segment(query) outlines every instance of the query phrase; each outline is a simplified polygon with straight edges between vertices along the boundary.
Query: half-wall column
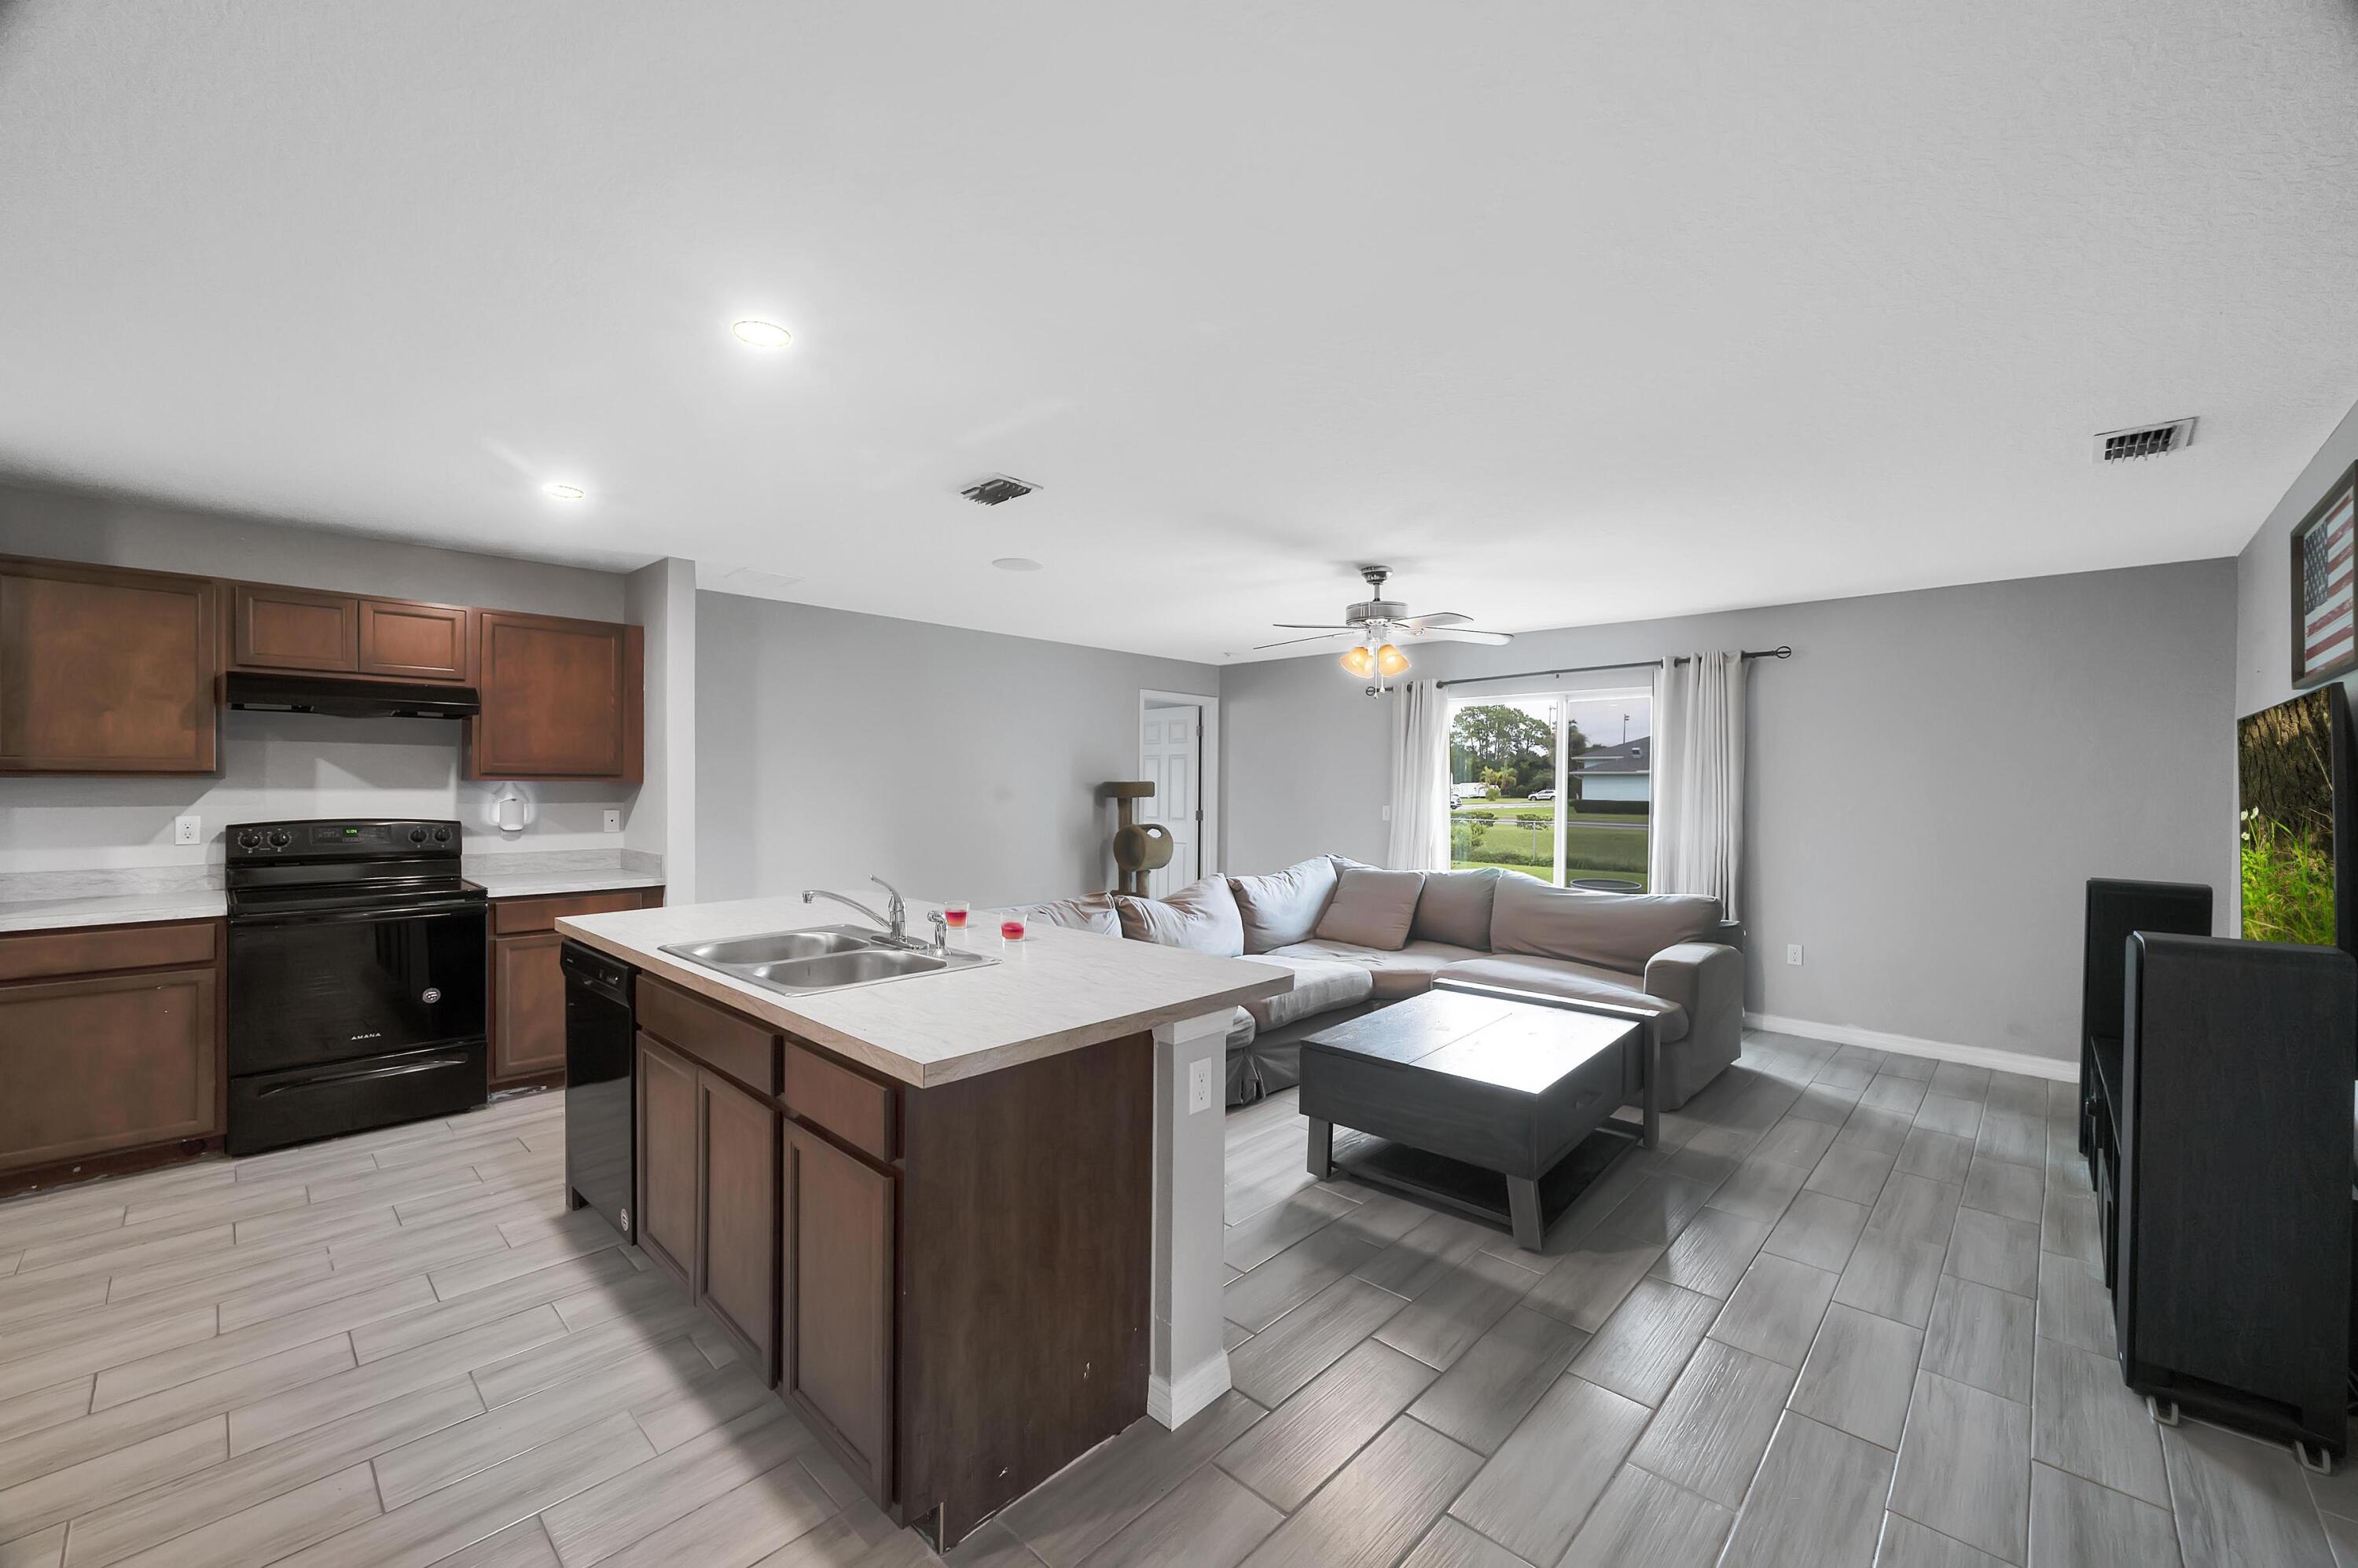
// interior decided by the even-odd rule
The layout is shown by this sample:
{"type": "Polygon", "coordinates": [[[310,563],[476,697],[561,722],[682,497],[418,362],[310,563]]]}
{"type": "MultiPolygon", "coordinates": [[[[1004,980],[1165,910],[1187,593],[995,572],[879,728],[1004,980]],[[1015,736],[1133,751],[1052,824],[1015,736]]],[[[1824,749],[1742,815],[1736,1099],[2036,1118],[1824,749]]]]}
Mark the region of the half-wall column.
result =
{"type": "Polygon", "coordinates": [[[1153,1338],[1148,1392],[1148,1414],[1174,1429],[1231,1388],[1223,1326],[1224,1046],[1233,1009],[1156,1027],[1155,1156],[1153,1261],[1153,1338]],[[1200,1072],[1206,1105],[1191,1110],[1190,1087],[1200,1072]]]}

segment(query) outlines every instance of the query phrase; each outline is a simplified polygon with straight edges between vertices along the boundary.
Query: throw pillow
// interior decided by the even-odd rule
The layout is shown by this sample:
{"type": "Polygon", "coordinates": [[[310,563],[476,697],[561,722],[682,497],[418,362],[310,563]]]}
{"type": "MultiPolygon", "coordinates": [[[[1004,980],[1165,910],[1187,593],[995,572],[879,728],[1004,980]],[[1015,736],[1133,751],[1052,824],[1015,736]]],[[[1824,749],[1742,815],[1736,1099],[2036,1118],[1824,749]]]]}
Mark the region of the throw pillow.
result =
{"type": "Polygon", "coordinates": [[[1240,957],[1243,952],[1243,929],[1237,905],[1225,877],[1212,876],[1191,884],[1162,901],[1119,894],[1113,896],[1123,937],[1223,957],[1240,957]]]}
{"type": "Polygon", "coordinates": [[[1318,856],[1269,875],[1228,879],[1242,923],[1245,953],[1259,954],[1307,939],[1315,928],[1335,892],[1338,874],[1330,858],[1318,856]]]}
{"type": "Polygon", "coordinates": [[[1011,912],[1030,923],[1119,936],[1121,933],[1120,923],[1110,894],[1098,894],[1015,907],[1011,912]]]}
{"type": "Polygon", "coordinates": [[[1426,874],[1412,927],[1412,938],[1487,951],[1490,938],[1493,898],[1499,876],[1495,867],[1426,874]]]}
{"type": "Polygon", "coordinates": [[[1383,871],[1352,865],[1342,869],[1334,898],[1314,930],[1321,940],[1344,943],[1385,951],[1399,951],[1408,939],[1419,896],[1425,880],[1422,872],[1383,871]]]}

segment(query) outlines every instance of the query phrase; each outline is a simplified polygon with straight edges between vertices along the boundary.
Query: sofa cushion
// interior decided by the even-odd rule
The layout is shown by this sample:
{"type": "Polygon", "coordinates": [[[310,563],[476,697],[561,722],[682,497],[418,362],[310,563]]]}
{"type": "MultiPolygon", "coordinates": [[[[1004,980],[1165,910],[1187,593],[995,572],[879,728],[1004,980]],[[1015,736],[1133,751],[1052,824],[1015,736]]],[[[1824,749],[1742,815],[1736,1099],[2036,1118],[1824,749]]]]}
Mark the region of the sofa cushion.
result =
{"type": "Polygon", "coordinates": [[[1331,858],[1321,856],[1306,860],[1278,872],[1260,876],[1229,878],[1229,884],[1242,924],[1245,953],[1259,954],[1310,937],[1337,888],[1337,871],[1331,858]]]}
{"type": "Polygon", "coordinates": [[[1660,1016],[1660,1040],[1666,1044],[1685,1038],[1690,1026],[1686,1011],[1676,1002],[1648,994],[1638,986],[1636,977],[1616,969],[1563,959],[1519,956],[1476,957],[1449,964],[1441,970],[1439,978],[1523,990],[1575,1000],[1596,1001],[1645,1009],[1660,1016]]]}
{"type": "Polygon", "coordinates": [[[1122,936],[1223,957],[1240,957],[1243,951],[1242,925],[1226,878],[1215,876],[1201,880],[1161,900],[1114,894],[1122,936]]]}
{"type": "Polygon", "coordinates": [[[1495,867],[1426,874],[1412,924],[1411,937],[1487,951],[1489,943],[1493,899],[1499,874],[1495,867]]]}
{"type": "Polygon", "coordinates": [[[1032,925],[1048,925],[1119,936],[1121,933],[1119,915],[1110,894],[1098,894],[1013,907],[1010,913],[1032,925]]]}
{"type": "Polygon", "coordinates": [[[1244,1004],[1260,1031],[1271,1030],[1308,1016],[1368,1000],[1372,989],[1372,971],[1365,966],[1331,959],[1258,955],[1257,959],[1283,967],[1295,977],[1293,990],[1244,1004]]]}
{"type": "Polygon", "coordinates": [[[1424,875],[1418,871],[1391,871],[1350,865],[1341,870],[1334,896],[1314,932],[1318,939],[1385,951],[1398,950],[1408,941],[1424,875]]]}
{"type": "Polygon", "coordinates": [[[1261,957],[1338,962],[1357,966],[1370,974],[1373,1000],[1390,1002],[1420,994],[1430,988],[1433,978],[1449,964],[1485,956],[1480,949],[1422,941],[1410,942],[1398,950],[1385,951],[1315,938],[1261,957]]]}
{"type": "Polygon", "coordinates": [[[1637,975],[1660,949],[1709,935],[1720,923],[1720,901],[1707,895],[1598,893],[1553,888],[1519,872],[1499,878],[1494,897],[1489,946],[1492,952],[1571,959],[1637,975]]]}

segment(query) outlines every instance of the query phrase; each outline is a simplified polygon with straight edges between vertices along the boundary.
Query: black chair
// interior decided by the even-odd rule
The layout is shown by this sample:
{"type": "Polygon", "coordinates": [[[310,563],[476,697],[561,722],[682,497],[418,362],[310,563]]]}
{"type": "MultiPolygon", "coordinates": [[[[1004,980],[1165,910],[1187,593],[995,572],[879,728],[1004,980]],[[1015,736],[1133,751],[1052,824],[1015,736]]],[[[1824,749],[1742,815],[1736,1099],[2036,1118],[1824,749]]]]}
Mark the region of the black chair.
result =
{"type": "Polygon", "coordinates": [[[2126,942],[2122,1068],[2117,1101],[2117,1278],[2114,1296],[2121,1369],[2128,1386],[2156,1401],[2157,1415],[2178,1403],[2284,1441],[2339,1454],[2344,1448],[2351,1309],[2351,1105],[2353,1050],[2358,1050],[2358,961],[2339,948],[2140,933],[2126,942]]]}
{"type": "Polygon", "coordinates": [[[2118,1091],[2123,1027],[2125,951],[2129,935],[2137,930],[2204,936],[2212,930],[2212,891],[2205,885],[2092,878],[2086,885],[2079,1150],[2090,1162],[2092,1183],[2102,1186],[2100,1166],[2112,1119],[2106,1108],[2118,1091]]]}

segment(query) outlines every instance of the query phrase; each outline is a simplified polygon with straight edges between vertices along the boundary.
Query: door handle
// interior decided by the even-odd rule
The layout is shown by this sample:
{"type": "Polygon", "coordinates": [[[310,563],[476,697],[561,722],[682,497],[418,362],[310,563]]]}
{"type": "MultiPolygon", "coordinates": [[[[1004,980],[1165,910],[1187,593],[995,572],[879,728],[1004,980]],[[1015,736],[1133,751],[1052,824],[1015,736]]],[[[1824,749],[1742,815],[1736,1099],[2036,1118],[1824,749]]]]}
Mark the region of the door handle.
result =
{"type": "Polygon", "coordinates": [[[309,1088],[388,1078],[427,1071],[470,1065],[468,1056],[438,1058],[333,1074],[324,1074],[272,1085],[260,1090],[255,1098],[269,1098],[281,1093],[309,1088]]]}

